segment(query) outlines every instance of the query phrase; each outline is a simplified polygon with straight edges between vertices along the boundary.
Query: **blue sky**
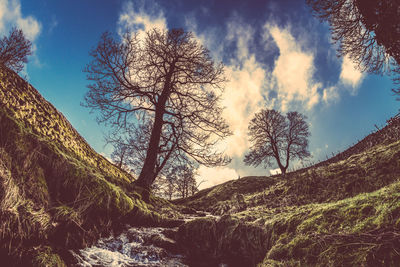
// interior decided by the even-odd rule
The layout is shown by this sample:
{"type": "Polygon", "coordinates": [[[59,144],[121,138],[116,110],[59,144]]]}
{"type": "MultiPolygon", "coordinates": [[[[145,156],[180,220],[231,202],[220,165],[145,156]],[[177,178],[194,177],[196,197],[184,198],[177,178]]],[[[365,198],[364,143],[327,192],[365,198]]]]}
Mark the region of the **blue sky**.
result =
{"type": "Polygon", "coordinates": [[[311,130],[310,149],[315,162],[344,149],[374,130],[374,124],[382,126],[388,118],[397,113],[400,102],[396,102],[390,90],[392,83],[389,77],[359,73],[347,58],[337,58],[334,45],[330,43],[330,34],[327,26],[311,16],[310,11],[303,1],[294,0],[248,1],[166,0],[162,1],[88,0],[55,1],[47,0],[0,0],[0,33],[5,35],[14,24],[21,27],[34,45],[34,54],[22,75],[26,75],[30,83],[66,117],[96,151],[109,157],[113,147],[104,146],[103,132],[108,130],[96,123],[94,114],[90,114],[88,109],[80,106],[88,83],[82,70],[89,61],[88,51],[96,45],[103,31],[117,32],[126,26],[140,31],[153,27],[166,28],[180,27],[194,32],[199,41],[209,48],[215,60],[224,62],[226,75],[229,80],[225,88],[223,103],[226,107],[224,115],[234,134],[222,145],[233,159],[231,164],[224,167],[209,169],[202,167],[198,170],[202,178],[208,181],[201,186],[208,186],[241,176],[270,174],[268,169],[244,166],[242,159],[249,146],[246,135],[248,122],[255,112],[263,108],[274,108],[284,112],[296,110],[307,115],[311,130]]]}

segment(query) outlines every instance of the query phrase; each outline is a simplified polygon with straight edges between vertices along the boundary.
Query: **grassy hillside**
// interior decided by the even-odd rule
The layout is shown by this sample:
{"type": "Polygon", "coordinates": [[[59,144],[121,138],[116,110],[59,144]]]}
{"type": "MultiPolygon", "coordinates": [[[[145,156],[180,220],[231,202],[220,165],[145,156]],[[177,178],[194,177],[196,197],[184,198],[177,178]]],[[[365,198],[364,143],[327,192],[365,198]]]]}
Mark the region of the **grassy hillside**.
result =
{"type": "Polygon", "coordinates": [[[64,266],[64,259],[68,260],[67,249],[83,247],[93,242],[103,234],[109,234],[111,230],[117,231],[124,223],[158,223],[161,219],[152,205],[142,201],[141,196],[130,188],[131,177],[95,152],[76,131],[65,118],[30,85],[9,69],[1,69],[0,74],[0,235],[0,257],[3,262],[10,261],[10,265],[33,266],[64,266]]]}
{"type": "Polygon", "coordinates": [[[187,223],[180,228],[180,243],[185,244],[188,255],[194,259],[203,257],[198,252],[202,243],[203,254],[214,255],[208,260],[218,262],[227,262],[234,266],[246,265],[275,266],[397,266],[400,261],[400,143],[398,140],[400,121],[394,121],[383,129],[361,141],[372,145],[358,144],[345,153],[347,157],[340,160],[335,159],[313,167],[289,173],[285,179],[279,176],[265,177],[247,177],[232,181],[201,191],[194,196],[175,203],[198,209],[203,209],[222,216],[220,220],[208,218],[187,223]],[[201,238],[193,240],[189,233],[198,232],[201,238]]]}
{"type": "MultiPolygon", "coordinates": [[[[203,190],[190,198],[174,201],[178,204],[199,210],[205,210],[221,217],[205,217],[182,224],[175,237],[191,262],[203,266],[218,266],[221,262],[236,266],[397,266],[400,258],[400,120],[395,120],[379,131],[367,137],[351,148],[329,160],[315,166],[287,174],[284,179],[280,176],[262,177],[246,177],[203,190]]],[[[144,202],[138,188],[134,189],[130,186],[131,177],[95,152],[62,115],[31,86],[10,70],[2,69],[0,75],[0,258],[8,266],[64,266],[72,261],[67,249],[79,248],[89,245],[102,236],[122,229],[124,224],[157,225],[171,222],[160,214],[161,210],[172,217],[177,213],[170,208],[169,202],[151,197],[149,203],[144,202]]]]}

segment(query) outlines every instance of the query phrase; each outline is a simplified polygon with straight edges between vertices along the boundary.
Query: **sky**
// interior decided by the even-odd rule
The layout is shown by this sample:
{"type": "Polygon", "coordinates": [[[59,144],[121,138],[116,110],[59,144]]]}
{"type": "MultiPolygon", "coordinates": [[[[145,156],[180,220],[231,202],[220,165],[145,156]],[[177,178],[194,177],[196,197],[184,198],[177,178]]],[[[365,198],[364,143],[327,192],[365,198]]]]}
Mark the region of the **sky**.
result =
{"type": "MultiPolygon", "coordinates": [[[[228,166],[209,168],[200,165],[198,181],[203,181],[201,189],[240,177],[258,175],[269,175],[275,171],[277,166],[269,168],[244,166],[243,159],[250,146],[247,136],[247,126],[254,114],[264,108],[273,108],[282,112],[297,111],[307,116],[311,134],[309,148],[312,156],[307,163],[317,162],[349,147],[376,129],[375,125],[382,127],[388,119],[398,112],[400,104],[390,90],[393,86],[390,77],[361,73],[348,58],[337,57],[336,46],[332,43],[328,25],[313,17],[304,0],[253,0],[249,1],[227,0],[76,0],[65,1],[43,0],[0,0],[0,35],[6,35],[12,26],[20,27],[33,44],[34,53],[26,67],[21,73],[34,87],[64,115],[95,150],[109,158],[113,147],[105,144],[104,135],[108,129],[96,123],[96,114],[81,106],[88,84],[83,68],[90,62],[89,52],[98,42],[102,33],[108,31],[117,33],[126,27],[139,32],[155,27],[163,29],[181,28],[193,32],[198,41],[209,49],[215,62],[223,62],[227,79],[222,104],[225,108],[223,114],[234,134],[224,141],[225,153],[233,159],[228,166]]],[[[291,167],[299,168],[302,162],[294,162],[291,167]]]]}

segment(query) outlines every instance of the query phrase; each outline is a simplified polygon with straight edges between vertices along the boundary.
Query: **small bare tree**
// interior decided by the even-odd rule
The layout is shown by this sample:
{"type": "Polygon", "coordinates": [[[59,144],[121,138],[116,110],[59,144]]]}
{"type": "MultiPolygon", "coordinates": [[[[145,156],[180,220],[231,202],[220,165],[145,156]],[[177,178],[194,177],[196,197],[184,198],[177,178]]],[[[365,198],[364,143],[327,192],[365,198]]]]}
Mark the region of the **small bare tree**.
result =
{"type": "Polygon", "coordinates": [[[114,147],[114,151],[112,152],[111,157],[112,160],[119,168],[124,169],[126,170],[127,168],[127,163],[126,165],[127,158],[129,151],[129,147],[121,142],[119,143],[115,143],[114,147]]]}
{"type": "Polygon", "coordinates": [[[142,167],[136,184],[145,188],[149,189],[159,172],[173,155],[184,155],[201,164],[211,166],[227,164],[229,159],[215,150],[214,145],[230,134],[228,126],[221,117],[222,109],[219,105],[220,97],[224,80],[222,64],[216,66],[209,55],[209,51],[195,40],[192,33],[177,29],[166,31],[161,31],[154,29],[146,33],[144,40],[140,39],[137,35],[127,32],[123,35],[121,40],[117,40],[109,33],[104,33],[97,47],[89,53],[93,59],[85,69],[88,78],[92,83],[88,85],[89,90],[85,97],[85,105],[90,108],[100,110],[99,122],[104,122],[114,127],[118,130],[132,128],[135,124],[139,132],[146,132],[147,139],[140,144],[146,144],[142,167]]]}
{"type": "Polygon", "coordinates": [[[249,153],[245,155],[244,161],[246,165],[253,165],[257,166],[264,162],[264,167],[269,167],[273,164],[272,159],[274,159],[281,170],[282,174],[285,174],[289,166],[289,161],[295,158],[302,159],[310,156],[308,149],[308,137],[310,136],[309,129],[305,116],[297,112],[291,112],[287,113],[286,117],[276,110],[262,110],[255,114],[248,127],[250,140],[252,144],[249,153]]]}
{"type": "Polygon", "coordinates": [[[0,41],[0,66],[6,67],[15,71],[18,72],[22,70],[24,66],[24,64],[28,62],[28,56],[32,53],[31,49],[32,43],[27,39],[26,39],[21,29],[14,28],[9,32],[9,36],[4,36],[0,41]]]}
{"type": "Polygon", "coordinates": [[[192,166],[188,165],[178,165],[171,169],[166,177],[170,184],[174,185],[176,195],[181,198],[190,197],[198,191],[198,186],[195,178],[196,174],[192,166]]]}
{"type": "MultiPolygon", "coordinates": [[[[332,33],[332,37],[335,42],[339,44],[339,55],[346,55],[356,63],[362,71],[366,71],[377,74],[388,73],[392,73],[394,82],[399,83],[400,67],[400,2],[396,0],[307,0],[308,5],[313,9],[314,14],[322,20],[329,23],[332,33]]],[[[392,90],[396,93],[400,95],[400,88],[392,90]]]]}

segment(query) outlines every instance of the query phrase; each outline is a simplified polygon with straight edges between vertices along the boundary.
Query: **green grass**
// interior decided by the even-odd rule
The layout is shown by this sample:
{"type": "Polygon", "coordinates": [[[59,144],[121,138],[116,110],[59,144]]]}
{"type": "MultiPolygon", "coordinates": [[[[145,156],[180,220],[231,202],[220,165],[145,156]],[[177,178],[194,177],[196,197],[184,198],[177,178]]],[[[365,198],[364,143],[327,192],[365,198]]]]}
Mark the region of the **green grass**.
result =
{"type": "Polygon", "coordinates": [[[236,180],[229,181],[220,185],[205,189],[188,198],[182,199],[173,200],[172,203],[180,205],[188,206],[199,210],[203,210],[210,209],[214,204],[231,199],[233,195],[238,194],[244,194],[251,195],[269,187],[277,182],[279,178],[275,176],[273,177],[255,176],[250,177],[246,177],[236,180]]]}
{"type": "Polygon", "coordinates": [[[159,224],[164,220],[158,212],[157,200],[152,197],[153,203],[145,203],[140,194],[130,187],[131,177],[96,153],[75,130],[64,117],[33,88],[12,72],[0,70],[0,219],[0,256],[23,266],[64,266],[58,254],[64,255],[66,250],[90,245],[103,235],[109,235],[111,231],[118,231],[126,224],[159,224]]]}
{"type": "Polygon", "coordinates": [[[32,263],[31,263],[33,267],[66,267],[65,263],[64,262],[60,257],[60,256],[52,251],[51,247],[46,246],[44,247],[38,247],[34,248],[32,258],[32,263]]]}
{"type": "MultiPolygon", "coordinates": [[[[375,192],[361,194],[354,197],[330,203],[311,204],[270,214],[260,215],[262,219],[254,223],[270,231],[273,245],[268,250],[263,266],[267,266],[270,260],[279,261],[283,263],[293,260],[303,265],[324,266],[394,266],[400,259],[400,253],[398,255],[400,230],[400,182],[396,182],[375,192]]],[[[234,215],[243,220],[252,220],[251,216],[244,212],[234,215]]]]}

